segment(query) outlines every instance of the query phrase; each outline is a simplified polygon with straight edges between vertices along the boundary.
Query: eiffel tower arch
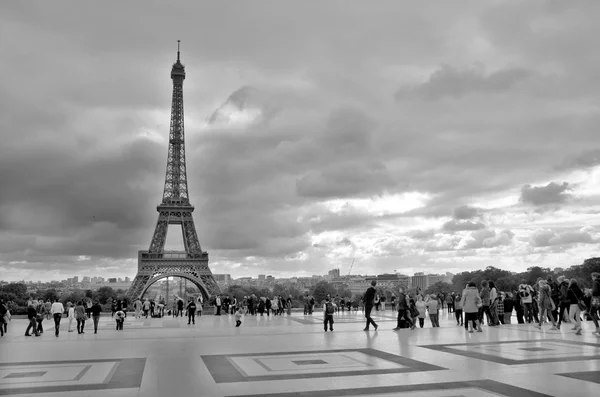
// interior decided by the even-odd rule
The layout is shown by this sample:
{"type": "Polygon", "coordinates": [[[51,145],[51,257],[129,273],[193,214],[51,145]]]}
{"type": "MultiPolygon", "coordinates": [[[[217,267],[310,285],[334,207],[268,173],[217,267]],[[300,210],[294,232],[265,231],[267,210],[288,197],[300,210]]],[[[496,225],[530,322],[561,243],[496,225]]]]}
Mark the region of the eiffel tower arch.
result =
{"type": "Polygon", "coordinates": [[[185,155],[185,145],[183,99],[183,81],[185,77],[185,67],[180,61],[179,40],[178,42],[177,62],[172,65],[171,75],[173,86],[171,116],[166,174],[162,202],[156,207],[159,215],[153,236],[148,251],[138,251],[138,272],[127,294],[127,298],[131,300],[142,297],[151,285],[160,280],[169,277],[179,277],[187,279],[196,285],[206,300],[220,292],[219,288],[208,265],[208,253],[202,250],[200,245],[192,215],[194,208],[189,201],[185,155]],[[184,247],[184,251],[165,251],[164,248],[169,225],[181,225],[184,247]]]}

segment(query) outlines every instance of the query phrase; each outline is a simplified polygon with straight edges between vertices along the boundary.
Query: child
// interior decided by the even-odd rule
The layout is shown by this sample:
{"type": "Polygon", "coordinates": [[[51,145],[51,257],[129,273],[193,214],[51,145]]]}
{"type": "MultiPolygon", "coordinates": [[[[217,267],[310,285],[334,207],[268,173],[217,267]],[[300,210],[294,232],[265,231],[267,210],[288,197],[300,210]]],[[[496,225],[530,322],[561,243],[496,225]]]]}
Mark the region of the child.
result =
{"type": "Polygon", "coordinates": [[[335,304],[331,302],[329,297],[327,297],[325,301],[325,303],[323,307],[324,317],[324,331],[327,332],[327,326],[329,322],[330,331],[333,331],[333,315],[335,311],[335,304]]]}
{"type": "Polygon", "coordinates": [[[235,313],[236,323],[236,327],[240,327],[242,323],[242,317],[244,314],[244,310],[242,307],[238,307],[235,313]]]}
{"type": "Polygon", "coordinates": [[[123,330],[124,318],[125,320],[126,314],[121,310],[120,310],[115,313],[116,317],[116,331],[123,330]]]}
{"type": "Polygon", "coordinates": [[[73,332],[72,327],[73,322],[75,318],[75,313],[73,304],[69,301],[68,303],[67,301],[67,308],[69,323],[68,328],[68,332],[73,332]]]}

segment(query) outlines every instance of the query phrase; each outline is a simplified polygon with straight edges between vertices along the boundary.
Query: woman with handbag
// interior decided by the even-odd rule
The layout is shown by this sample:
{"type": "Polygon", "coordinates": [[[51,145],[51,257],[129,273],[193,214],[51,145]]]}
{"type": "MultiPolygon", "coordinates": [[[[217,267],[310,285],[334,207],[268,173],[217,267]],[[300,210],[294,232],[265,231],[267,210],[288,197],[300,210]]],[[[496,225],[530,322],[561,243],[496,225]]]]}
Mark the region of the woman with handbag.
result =
{"type": "Polygon", "coordinates": [[[544,319],[546,315],[553,325],[549,330],[559,330],[556,326],[556,322],[552,313],[555,308],[554,302],[551,297],[551,290],[546,280],[541,279],[538,283],[539,287],[539,297],[538,301],[539,311],[539,324],[534,325],[535,328],[541,329],[544,319]]]}
{"type": "Polygon", "coordinates": [[[476,328],[478,333],[483,331],[479,320],[479,311],[483,304],[478,290],[476,286],[475,282],[469,282],[466,289],[463,290],[461,303],[465,316],[465,322],[468,328],[468,332],[473,333],[476,328]]]}
{"type": "Polygon", "coordinates": [[[575,324],[575,327],[571,329],[576,331],[576,335],[581,335],[582,330],[580,316],[581,311],[586,309],[586,306],[583,302],[584,293],[579,287],[576,279],[571,279],[567,292],[567,295],[569,299],[570,306],[569,311],[569,315],[572,320],[575,324]]]}
{"type": "Polygon", "coordinates": [[[419,325],[421,329],[422,327],[423,329],[426,316],[426,304],[423,299],[423,296],[419,294],[418,296],[417,294],[417,301],[415,304],[415,306],[418,312],[419,312],[418,317],[419,325]]]}

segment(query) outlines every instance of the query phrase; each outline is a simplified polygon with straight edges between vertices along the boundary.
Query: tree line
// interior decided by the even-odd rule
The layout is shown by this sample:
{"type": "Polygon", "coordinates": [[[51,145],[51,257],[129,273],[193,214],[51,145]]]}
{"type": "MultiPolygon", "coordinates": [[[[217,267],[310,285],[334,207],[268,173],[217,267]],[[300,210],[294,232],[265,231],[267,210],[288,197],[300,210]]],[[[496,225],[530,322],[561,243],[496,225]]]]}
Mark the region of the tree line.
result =
{"type": "Polygon", "coordinates": [[[552,269],[538,266],[530,267],[524,272],[513,272],[501,269],[493,266],[489,266],[484,269],[462,272],[455,275],[451,284],[439,282],[428,287],[425,291],[426,295],[433,293],[446,295],[452,292],[459,293],[463,290],[468,282],[473,281],[479,286],[482,280],[494,281],[498,291],[516,291],[521,283],[533,284],[540,278],[546,278],[549,274],[556,280],[557,277],[562,275],[569,279],[576,279],[581,288],[591,288],[592,284],[591,275],[594,272],[600,272],[600,257],[588,258],[580,265],[575,265],[565,269],[552,269]]]}

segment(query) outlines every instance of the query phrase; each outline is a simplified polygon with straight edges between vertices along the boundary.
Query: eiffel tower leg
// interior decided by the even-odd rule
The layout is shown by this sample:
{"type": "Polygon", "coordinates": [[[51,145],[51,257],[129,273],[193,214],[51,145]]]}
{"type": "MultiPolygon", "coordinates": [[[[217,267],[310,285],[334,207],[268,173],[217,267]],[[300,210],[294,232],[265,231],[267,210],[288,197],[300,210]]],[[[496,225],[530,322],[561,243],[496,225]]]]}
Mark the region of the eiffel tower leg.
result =
{"type": "Polygon", "coordinates": [[[143,275],[137,274],[131,286],[128,291],[126,296],[129,301],[132,302],[139,297],[140,297],[146,284],[150,280],[150,275],[143,275]]]}
{"type": "Polygon", "coordinates": [[[168,214],[160,213],[150,246],[149,251],[151,253],[161,253],[163,252],[168,230],[169,218],[168,214]]]}
{"type": "Polygon", "coordinates": [[[182,220],[182,230],[184,242],[187,252],[195,256],[198,255],[198,257],[202,253],[200,244],[198,238],[193,220],[190,213],[189,216],[184,216],[182,220]]]}

